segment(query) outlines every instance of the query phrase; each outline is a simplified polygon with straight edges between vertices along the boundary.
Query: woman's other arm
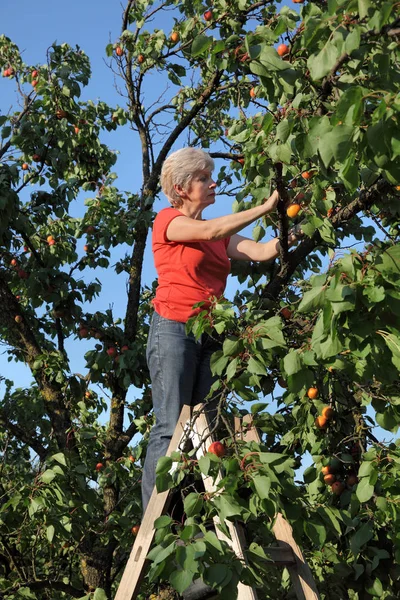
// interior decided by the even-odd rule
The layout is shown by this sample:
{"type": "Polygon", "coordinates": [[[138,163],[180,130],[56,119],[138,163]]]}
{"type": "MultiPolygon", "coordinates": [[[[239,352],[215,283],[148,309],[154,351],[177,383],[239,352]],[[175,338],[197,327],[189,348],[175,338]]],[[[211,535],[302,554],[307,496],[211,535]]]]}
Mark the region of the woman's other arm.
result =
{"type": "MultiPolygon", "coordinates": [[[[280,246],[279,239],[275,238],[265,243],[256,242],[253,240],[236,234],[231,237],[227,250],[228,257],[235,260],[258,261],[262,262],[275,259],[280,254],[280,246]]],[[[296,243],[304,234],[291,232],[288,237],[288,243],[289,247],[296,243]]]]}

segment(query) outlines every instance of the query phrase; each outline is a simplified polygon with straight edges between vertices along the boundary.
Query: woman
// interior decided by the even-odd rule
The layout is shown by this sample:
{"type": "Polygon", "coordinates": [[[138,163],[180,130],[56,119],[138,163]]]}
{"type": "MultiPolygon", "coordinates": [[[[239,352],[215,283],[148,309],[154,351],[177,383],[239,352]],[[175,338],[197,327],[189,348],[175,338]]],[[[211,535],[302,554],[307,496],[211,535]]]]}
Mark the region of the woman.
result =
{"type": "MultiPolygon", "coordinates": [[[[155,470],[158,459],[165,455],[181,411],[183,404],[196,404],[203,401],[208,394],[213,381],[210,368],[210,356],[218,348],[208,335],[204,335],[198,340],[185,332],[185,322],[205,307],[193,309],[193,305],[202,301],[207,303],[211,297],[219,297],[223,294],[230,269],[230,259],[256,261],[267,261],[279,256],[279,239],[274,239],[262,244],[237,234],[243,228],[274,210],[279,200],[279,195],[276,191],[261,205],[242,212],[208,220],[203,219],[203,210],[215,202],[216,184],[212,177],[214,163],[211,157],[201,149],[185,148],[171,154],[164,163],[161,175],[161,187],[173,207],[161,210],[154,221],[152,246],[158,278],[158,286],[153,303],[155,308],[148,337],[147,358],[152,384],[152,397],[156,422],[151,431],[143,473],[142,484],[143,511],[145,511],[155,484],[155,470]]],[[[298,240],[292,232],[289,237],[289,246],[298,240]]]]}

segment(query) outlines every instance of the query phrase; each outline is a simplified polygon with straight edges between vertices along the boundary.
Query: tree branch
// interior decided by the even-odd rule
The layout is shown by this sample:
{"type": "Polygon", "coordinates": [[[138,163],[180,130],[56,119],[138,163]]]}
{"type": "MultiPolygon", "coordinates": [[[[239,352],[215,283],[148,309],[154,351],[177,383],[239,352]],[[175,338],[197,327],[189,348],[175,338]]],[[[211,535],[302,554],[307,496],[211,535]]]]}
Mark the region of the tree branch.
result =
{"type": "Polygon", "coordinates": [[[31,435],[24,429],[17,424],[12,423],[6,414],[5,410],[0,407],[0,425],[4,427],[8,431],[17,439],[30,447],[39,457],[41,461],[45,460],[48,452],[39,439],[35,435],[31,435]]]}

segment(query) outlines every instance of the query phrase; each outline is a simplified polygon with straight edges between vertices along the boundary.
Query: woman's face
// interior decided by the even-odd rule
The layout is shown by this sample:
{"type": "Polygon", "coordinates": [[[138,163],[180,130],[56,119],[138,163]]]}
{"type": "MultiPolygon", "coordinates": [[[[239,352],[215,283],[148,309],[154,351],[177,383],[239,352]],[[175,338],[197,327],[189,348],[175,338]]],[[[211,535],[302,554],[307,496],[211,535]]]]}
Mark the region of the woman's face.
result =
{"type": "Polygon", "coordinates": [[[214,203],[215,201],[215,192],[216,184],[212,177],[211,171],[205,170],[201,170],[195,174],[190,183],[188,188],[185,193],[192,205],[197,205],[203,208],[214,203]]]}

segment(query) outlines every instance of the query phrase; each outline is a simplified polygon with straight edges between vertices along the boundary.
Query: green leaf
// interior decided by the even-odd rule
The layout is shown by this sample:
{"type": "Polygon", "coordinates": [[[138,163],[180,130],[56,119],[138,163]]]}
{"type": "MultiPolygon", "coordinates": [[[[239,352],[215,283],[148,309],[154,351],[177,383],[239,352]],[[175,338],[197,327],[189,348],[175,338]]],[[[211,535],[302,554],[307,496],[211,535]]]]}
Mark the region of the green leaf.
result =
{"type": "Polygon", "coordinates": [[[256,403],[251,405],[251,413],[254,414],[255,414],[262,411],[267,407],[268,407],[268,403],[256,403]]]}
{"type": "Polygon", "coordinates": [[[66,460],[64,454],[62,453],[57,453],[53,455],[52,454],[51,458],[64,466],[67,466],[66,460]]]}
{"type": "Polygon", "coordinates": [[[369,11],[371,10],[373,5],[372,6],[371,0],[358,0],[358,8],[360,19],[364,19],[364,17],[368,16],[369,11]]]}
{"type": "Polygon", "coordinates": [[[47,470],[43,472],[41,476],[41,480],[45,483],[49,483],[56,477],[56,473],[52,470],[51,469],[47,469],[47,470]]]}
{"type": "Polygon", "coordinates": [[[351,550],[356,557],[364,545],[373,537],[374,533],[374,526],[372,520],[362,524],[360,528],[351,536],[350,541],[350,546],[351,550]]]}
{"type": "Polygon", "coordinates": [[[304,293],[303,297],[297,310],[304,313],[313,311],[322,307],[325,301],[325,286],[319,286],[321,287],[316,287],[304,293]]]}
{"type": "Polygon", "coordinates": [[[171,457],[164,457],[166,456],[159,458],[157,463],[156,470],[156,474],[163,474],[169,472],[172,466],[172,461],[171,457]]]}
{"type": "Polygon", "coordinates": [[[213,353],[210,360],[210,365],[212,373],[217,375],[221,375],[225,369],[229,361],[229,356],[224,356],[222,351],[218,351],[213,353]]]}
{"type": "Polygon", "coordinates": [[[235,357],[229,364],[226,370],[226,375],[227,381],[229,381],[235,376],[240,360],[238,357],[235,357]]]}
{"type": "Polygon", "coordinates": [[[55,531],[55,529],[53,525],[49,525],[46,530],[46,535],[49,542],[50,543],[51,543],[54,537],[55,531]]]}
{"type": "Polygon", "coordinates": [[[222,522],[224,522],[228,517],[239,516],[242,514],[242,507],[238,504],[234,498],[225,494],[221,494],[215,498],[214,503],[217,509],[222,522]]]}
{"type": "Polygon", "coordinates": [[[229,566],[225,564],[221,564],[217,563],[207,568],[204,573],[204,581],[212,587],[224,586],[231,580],[232,574],[229,566]]]}
{"type": "Polygon", "coordinates": [[[229,336],[224,340],[223,345],[223,354],[226,356],[231,356],[237,353],[238,349],[240,345],[240,342],[238,338],[234,336],[229,336]]]}
{"type": "Polygon", "coordinates": [[[203,505],[203,501],[201,495],[194,492],[189,494],[185,497],[184,504],[184,510],[188,517],[191,517],[195,515],[200,513],[203,505]]]}
{"type": "Polygon", "coordinates": [[[107,600],[107,596],[105,592],[102,588],[97,588],[94,593],[93,598],[93,600],[107,600]]]}
{"type": "Polygon", "coordinates": [[[193,57],[198,56],[203,53],[211,46],[213,42],[213,38],[205,35],[201,34],[194,38],[191,48],[191,53],[193,57]]]}
{"type": "Polygon", "coordinates": [[[269,478],[265,476],[256,476],[252,478],[256,489],[256,492],[261,499],[268,499],[269,497],[269,493],[271,485],[271,482],[269,478]]]}
{"type": "Polygon", "coordinates": [[[320,547],[324,544],[327,536],[326,529],[324,525],[314,520],[307,520],[305,523],[305,531],[308,536],[312,541],[315,546],[320,547]]]}
{"type": "Polygon", "coordinates": [[[167,526],[173,522],[172,518],[171,517],[167,515],[163,515],[155,520],[154,523],[154,528],[156,529],[160,529],[167,526]]]}
{"type": "Polygon", "coordinates": [[[367,502],[372,496],[374,492],[374,486],[369,483],[369,478],[365,477],[358,482],[356,490],[356,495],[358,499],[361,503],[367,502]]]}
{"type": "Polygon", "coordinates": [[[193,580],[193,572],[186,570],[176,570],[171,573],[169,580],[174,589],[180,594],[189,587],[193,580]]]}
{"type": "Polygon", "coordinates": [[[351,86],[341,96],[336,106],[335,113],[335,120],[345,122],[348,114],[350,113],[352,124],[358,124],[363,113],[363,98],[364,94],[363,89],[359,86],[351,86]]]}
{"type": "Polygon", "coordinates": [[[334,66],[339,56],[339,51],[332,41],[328,41],[319,54],[310,56],[307,61],[307,65],[313,80],[317,80],[321,79],[330,73],[331,70],[334,66]]]}
{"type": "Polygon", "coordinates": [[[251,356],[247,364],[247,369],[249,373],[261,375],[265,375],[266,373],[266,367],[258,360],[251,356]]]}
{"type": "Polygon", "coordinates": [[[318,148],[320,154],[326,168],[328,168],[333,158],[340,162],[346,159],[352,146],[353,128],[346,125],[337,125],[320,140],[318,148]]]}
{"type": "Polygon", "coordinates": [[[299,372],[303,368],[303,364],[301,360],[300,356],[296,350],[291,350],[283,359],[284,370],[287,375],[292,375],[299,372]]]}
{"type": "Polygon", "coordinates": [[[271,75],[270,74],[277,71],[284,71],[291,68],[291,65],[281,59],[274,48],[264,45],[259,57],[259,60],[263,66],[267,68],[267,74],[271,75]]]}
{"type": "Polygon", "coordinates": [[[198,463],[201,473],[207,476],[208,476],[211,464],[210,458],[206,456],[204,456],[199,459],[198,463]]]}

